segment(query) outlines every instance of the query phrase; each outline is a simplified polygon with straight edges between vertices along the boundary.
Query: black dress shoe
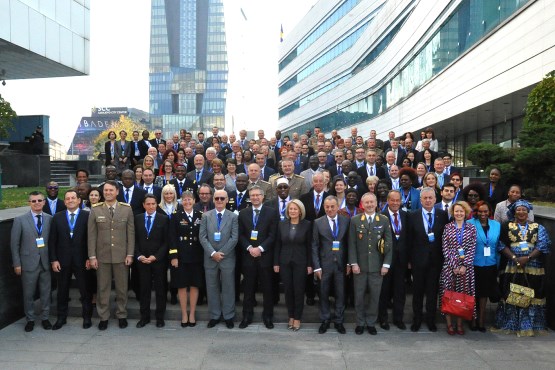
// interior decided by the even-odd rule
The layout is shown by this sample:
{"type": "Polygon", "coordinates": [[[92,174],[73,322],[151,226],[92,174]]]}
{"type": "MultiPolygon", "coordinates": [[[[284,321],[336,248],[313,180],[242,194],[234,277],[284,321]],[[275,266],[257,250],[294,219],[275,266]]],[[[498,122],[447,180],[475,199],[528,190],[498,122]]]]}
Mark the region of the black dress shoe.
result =
{"type": "Polygon", "coordinates": [[[315,300],[314,298],[310,298],[310,297],[306,299],[306,304],[309,306],[314,306],[315,304],[315,300]]]}
{"type": "Polygon", "coordinates": [[[355,330],[355,334],[360,335],[362,335],[364,331],[364,326],[356,326],[355,330]]]}
{"type": "Polygon", "coordinates": [[[25,326],[25,332],[29,332],[33,331],[34,327],[34,321],[28,321],[25,326]]]}
{"type": "Polygon", "coordinates": [[[42,320],[42,326],[44,330],[48,330],[52,329],[52,325],[48,319],[44,320],[42,320]]]}
{"type": "Polygon", "coordinates": [[[225,320],[226,327],[229,329],[233,329],[234,327],[234,323],[233,319],[227,319],[229,320],[225,320]]]}
{"type": "Polygon", "coordinates": [[[58,330],[64,326],[67,322],[66,319],[58,319],[52,327],[52,330],[58,330]]]}
{"type": "Polygon", "coordinates": [[[190,327],[195,327],[196,326],[196,322],[189,322],[188,325],[190,327]]]}
{"type": "Polygon", "coordinates": [[[148,324],[150,323],[150,319],[142,319],[138,321],[136,325],[137,328],[142,328],[148,324]]]}
{"type": "Polygon", "coordinates": [[[387,322],[381,322],[380,325],[381,328],[387,331],[390,330],[390,324],[387,322]]]}
{"type": "Polygon", "coordinates": [[[412,332],[418,332],[420,329],[421,323],[417,322],[414,322],[411,326],[411,328],[410,328],[412,332]]]}
{"type": "Polygon", "coordinates": [[[430,332],[437,332],[437,327],[434,322],[430,322],[426,324],[428,325],[427,326],[430,332]]]}
{"type": "Polygon", "coordinates": [[[330,321],[327,320],[323,322],[322,323],[319,328],[319,331],[318,329],[319,334],[322,334],[326,333],[329,328],[330,324],[330,321]]]}
{"type": "Polygon", "coordinates": [[[161,328],[165,326],[165,321],[162,319],[157,319],[156,322],[156,326],[157,328],[161,328]]]}
{"type": "Polygon", "coordinates": [[[92,322],[90,318],[85,318],[83,319],[83,323],[82,325],[83,329],[88,329],[92,327],[92,322]]]}
{"type": "Polygon", "coordinates": [[[273,329],[274,327],[274,325],[271,319],[264,319],[266,320],[262,320],[264,321],[264,325],[265,325],[267,329],[273,329]]]}
{"type": "Polygon", "coordinates": [[[368,326],[367,329],[369,334],[372,335],[377,335],[377,331],[375,327],[373,326],[368,326]]]}
{"type": "Polygon", "coordinates": [[[400,321],[394,321],[394,325],[399,329],[402,330],[406,330],[406,324],[405,326],[404,322],[400,321]]]}
{"type": "Polygon", "coordinates": [[[216,326],[218,323],[219,325],[220,320],[218,319],[212,319],[208,322],[207,327],[208,328],[212,328],[216,326]]]}
{"type": "Polygon", "coordinates": [[[189,323],[187,322],[185,323],[181,322],[181,327],[184,328],[188,327],[189,325],[189,323]]]}
{"type": "Polygon", "coordinates": [[[486,328],[484,327],[478,327],[478,330],[483,333],[487,332],[486,331],[486,328]]]}
{"type": "Polygon", "coordinates": [[[242,329],[247,328],[252,322],[252,320],[247,319],[243,319],[239,325],[239,328],[242,329]]]}
{"type": "Polygon", "coordinates": [[[335,323],[334,326],[338,333],[342,334],[346,334],[346,330],[343,324],[341,323],[335,323]]]}
{"type": "Polygon", "coordinates": [[[98,325],[98,329],[101,330],[106,330],[108,326],[108,320],[104,320],[106,321],[100,321],[98,325]]]}
{"type": "Polygon", "coordinates": [[[128,322],[127,322],[126,318],[122,318],[118,320],[119,328],[122,329],[126,328],[128,326],[128,322]]]}

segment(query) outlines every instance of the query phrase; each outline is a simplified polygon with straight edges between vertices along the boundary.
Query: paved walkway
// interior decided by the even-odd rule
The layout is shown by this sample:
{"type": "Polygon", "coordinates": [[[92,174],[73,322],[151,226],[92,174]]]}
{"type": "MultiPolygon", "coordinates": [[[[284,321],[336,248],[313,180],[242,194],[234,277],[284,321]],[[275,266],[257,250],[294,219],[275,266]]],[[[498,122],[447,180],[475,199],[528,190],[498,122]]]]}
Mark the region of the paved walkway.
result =
{"type": "Polygon", "coordinates": [[[338,335],[332,327],[324,336],[317,333],[318,324],[306,324],[297,334],[287,330],[285,324],[276,324],[276,329],[268,330],[262,325],[253,325],[243,330],[238,329],[228,330],[221,324],[213,329],[206,329],[206,322],[199,322],[195,328],[181,328],[178,321],[167,321],[165,329],[157,329],[152,323],[141,329],[135,328],[136,320],[130,320],[128,329],[118,329],[116,320],[111,320],[107,331],[101,332],[94,327],[87,330],[81,329],[81,319],[70,318],[68,324],[58,331],[46,331],[38,324],[32,333],[24,333],[24,319],[0,330],[0,368],[5,369],[128,369],[290,369],[503,369],[555,369],[555,334],[532,338],[520,338],[502,334],[471,332],[463,336],[448,337],[444,325],[440,325],[438,333],[430,333],[424,328],[418,334],[393,328],[388,333],[378,328],[378,336],[367,335],[356,336],[350,324],[346,335],[338,335]]]}

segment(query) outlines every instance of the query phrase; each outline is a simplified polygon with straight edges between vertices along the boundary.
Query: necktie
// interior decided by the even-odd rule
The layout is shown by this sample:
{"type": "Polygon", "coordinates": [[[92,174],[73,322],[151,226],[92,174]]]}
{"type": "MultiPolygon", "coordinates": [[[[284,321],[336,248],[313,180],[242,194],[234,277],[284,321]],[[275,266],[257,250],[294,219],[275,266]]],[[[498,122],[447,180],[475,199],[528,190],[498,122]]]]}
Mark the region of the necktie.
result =
{"type": "Polygon", "coordinates": [[[284,214],[286,206],[286,200],[284,200],[286,199],[282,200],[282,206],[281,213],[284,214]]]}
{"type": "Polygon", "coordinates": [[[265,171],[261,170],[260,177],[261,180],[263,180],[264,176],[264,172],[265,171]]]}
{"type": "Polygon", "coordinates": [[[237,209],[241,203],[243,198],[243,194],[241,193],[238,194],[237,203],[237,209]]]}
{"type": "Polygon", "coordinates": [[[180,198],[183,191],[183,182],[179,182],[179,194],[180,198]]]}
{"type": "Polygon", "coordinates": [[[332,219],[333,225],[333,226],[332,232],[335,240],[337,233],[337,224],[336,219],[332,219]]]}
{"type": "Polygon", "coordinates": [[[129,203],[129,188],[126,189],[126,193],[125,197],[126,203],[129,203]]]}
{"type": "Polygon", "coordinates": [[[36,215],[37,221],[37,228],[40,230],[42,226],[42,216],[40,215],[36,215]]]}
{"type": "Polygon", "coordinates": [[[109,206],[109,211],[111,215],[112,218],[114,215],[114,209],[112,205],[110,208],[109,206]]]}
{"type": "Polygon", "coordinates": [[[191,215],[187,215],[189,222],[192,223],[192,216],[191,215]]]}
{"type": "Polygon", "coordinates": [[[394,219],[395,231],[397,235],[399,230],[398,213],[396,212],[394,212],[394,219]]]}
{"type": "Polygon", "coordinates": [[[428,212],[428,233],[431,233],[432,231],[431,224],[432,226],[432,213],[430,212],[428,212]]]}
{"type": "Polygon", "coordinates": [[[200,180],[200,171],[197,171],[196,174],[196,182],[199,182],[200,180]]]}
{"type": "Polygon", "coordinates": [[[256,228],[257,223],[258,223],[260,211],[259,209],[255,209],[254,212],[255,212],[254,221],[254,225],[256,228]]]}
{"type": "Polygon", "coordinates": [[[75,215],[76,214],[72,213],[70,215],[70,222],[73,226],[74,223],[75,215]]]}
{"type": "Polygon", "coordinates": [[[148,234],[151,227],[152,221],[152,216],[148,215],[150,216],[147,216],[147,225],[146,223],[147,228],[147,232],[148,234]]]}
{"type": "Polygon", "coordinates": [[[317,214],[319,212],[320,198],[320,194],[317,194],[316,199],[315,210],[317,214]]]}
{"type": "Polygon", "coordinates": [[[374,170],[372,165],[370,168],[370,176],[374,176],[374,170]]]}
{"type": "Polygon", "coordinates": [[[337,172],[340,176],[342,173],[342,171],[341,166],[337,166],[337,172]]]}
{"type": "Polygon", "coordinates": [[[449,207],[447,203],[445,203],[444,208],[445,212],[448,212],[448,209],[449,207]]]}
{"type": "Polygon", "coordinates": [[[148,185],[146,188],[145,186],[145,190],[148,194],[150,192],[150,188],[148,185]]]}
{"type": "Polygon", "coordinates": [[[217,213],[218,225],[217,223],[218,227],[218,231],[220,231],[220,227],[222,220],[222,215],[221,213],[217,213]]]}

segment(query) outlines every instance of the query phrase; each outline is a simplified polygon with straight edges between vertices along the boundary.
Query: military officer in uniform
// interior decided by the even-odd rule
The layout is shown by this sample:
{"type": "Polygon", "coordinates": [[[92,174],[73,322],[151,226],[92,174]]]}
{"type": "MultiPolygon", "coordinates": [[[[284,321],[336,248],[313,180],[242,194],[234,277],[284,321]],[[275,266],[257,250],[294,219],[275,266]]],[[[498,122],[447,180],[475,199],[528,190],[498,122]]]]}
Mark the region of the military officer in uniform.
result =
{"type": "Polygon", "coordinates": [[[311,189],[307,185],[303,177],[299,175],[294,174],[294,162],[288,159],[283,159],[281,163],[283,174],[269,179],[272,186],[272,191],[275,196],[276,192],[277,184],[277,179],[281,177],[288,179],[289,185],[289,197],[292,199],[299,199],[301,195],[306,193],[311,189]]]}
{"type": "Polygon", "coordinates": [[[265,195],[267,193],[266,200],[267,202],[273,198],[272,191],[272,187],[270,183],[260,179],[260,174],[261,172],[259,164],[253,163],[248,166],[248,174],[249,182],[247,188],[249,190],[255,185],[256,185],[263,189],[265,195]]]}
{"type": "Polygon", "coordinates": [[[118,184],[114,180],[109,180],[104,183],[103,192],[105,202],[95,204],[91,210],[88,222],[88,253],[91,267],[97,270],[97,282],[98,286],[97,301],[97,311],[100,319],[99,330],[107,329],[110,312],[110,298],[112,277],[115,281],[116,299],[116,316],[119,320],[119,328],[127,328],[127,307],[128,275],[129,267],[133,261],[135,241],[134,218],[132,210],[128,203],[117,202],[117,197],[119,190],[118,184]]]}

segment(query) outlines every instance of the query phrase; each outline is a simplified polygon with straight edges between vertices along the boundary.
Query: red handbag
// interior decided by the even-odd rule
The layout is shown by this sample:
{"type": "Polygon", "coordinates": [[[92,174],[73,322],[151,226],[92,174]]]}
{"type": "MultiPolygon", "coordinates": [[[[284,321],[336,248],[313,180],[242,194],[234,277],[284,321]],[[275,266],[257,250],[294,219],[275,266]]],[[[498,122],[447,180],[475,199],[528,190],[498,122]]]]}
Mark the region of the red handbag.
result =
{"type": "Polygon", "coordinates": [[[441,309],[441,313],[455,316],[460,317],[466,320],[472,320],[474,311],[475,303],[475,297],[462,293],[447,290],[444,294],[442,300],[441,309]]]}

